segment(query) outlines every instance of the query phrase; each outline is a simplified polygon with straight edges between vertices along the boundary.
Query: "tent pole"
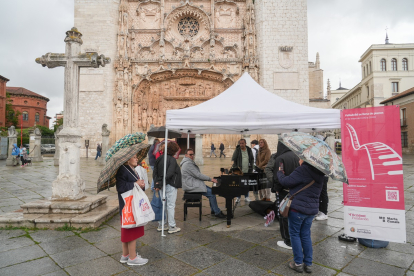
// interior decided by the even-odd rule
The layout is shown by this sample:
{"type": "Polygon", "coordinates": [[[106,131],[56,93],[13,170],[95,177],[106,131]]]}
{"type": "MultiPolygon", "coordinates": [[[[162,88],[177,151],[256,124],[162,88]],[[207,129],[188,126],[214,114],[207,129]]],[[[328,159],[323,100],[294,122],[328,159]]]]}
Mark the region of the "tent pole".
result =
{"type": "Polygon", "coordinates": [[[164,227],[165,207],[165,203],[166,199],[165,198],[166,184],[167,158],[167,154],[168,136],[168,130],[166,127],[165,131],[165,135],[164,154],[163,152],[164,157],[163,178],[163,194],[162,201],[163,205],[162,216],[162,235],[160,236],[165,236],[164,231],[164,227]]]}
{"type": "Polygon", "coordinates": [[[189,130],[187,133],[187,150],[190,146],[190,139],[189,141],[190,137],[189,130]]]}

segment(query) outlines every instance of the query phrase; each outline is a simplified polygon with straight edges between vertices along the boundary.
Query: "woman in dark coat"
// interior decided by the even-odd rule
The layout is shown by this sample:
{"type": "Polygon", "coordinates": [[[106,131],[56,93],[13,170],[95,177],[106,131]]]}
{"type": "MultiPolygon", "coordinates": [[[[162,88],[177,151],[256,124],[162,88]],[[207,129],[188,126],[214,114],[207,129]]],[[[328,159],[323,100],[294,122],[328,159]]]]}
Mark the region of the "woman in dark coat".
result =
{"type": "MultiPolygon", "coordinates": [[[[136,172],[134,168],[138,165],[138,160],[137,156],[134,156],[118,169],[116,176],[116,186],[118,194],[119,206],[119,210],[121,217],[122,222],[122,210],[125,204],[121,194],[133,189],[135,184],[139,185],[144,191],[145,185],[144,180],[139,179],[139,177],[136,172]]],[[[145,259],[136,253],[136,240],[144,235],[144,226],[139,227],[126,229],[121,227],[121,238],[123,253],[120,260],[121,263],[126,263],[129,265],[143,265],[147,263],[149,259],[145,259]]]]}
{"type": "Polygon", "coordinates": [[[294,257],[294,261],[288,263],[289,268],[301,273],[304,271],[308,273],[312,273],[312,255],[313,253],[310,228],[314,217],[319,212],[319,198],[322,188],[324,180],[324,173],[300,159],[299,162],[300,166],[295,169],[289,176],[285,176],[284,172],[280,167],[277,173],[278,180],[282,186],[289,189],[291,196],[313,181],[315,181],[312,185],[298,193],[293,199],[289,210],[288,221],[290,239],[294,257]]]}

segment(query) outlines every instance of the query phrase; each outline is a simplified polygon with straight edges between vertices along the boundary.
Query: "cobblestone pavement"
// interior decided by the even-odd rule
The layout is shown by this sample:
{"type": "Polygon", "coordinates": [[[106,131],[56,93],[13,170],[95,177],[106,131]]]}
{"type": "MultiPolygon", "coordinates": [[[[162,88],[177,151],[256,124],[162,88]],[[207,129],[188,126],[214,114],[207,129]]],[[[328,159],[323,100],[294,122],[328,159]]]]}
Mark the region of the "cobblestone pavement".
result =
{"type": "MultiPolygon", "coordinates": [[[[199,222],[197,208],[189,208],[189,218],[184,223],[182,193],[180,189],[176,205],[176,216],[177,225],[182,228],[181,232],[161,237],[153,222],[145,227],[145,236],[138,240],[137,251],[150,261],[145,266],[131,267],[118,263],[121,254],[120,231],[120,221],[117,215],[107,222],[97,231],[83,232],[69,229],[65,231],[24,229],[0,229],[0,275],[175,275],[293,275],[286,266],[287,261],[292,260],[292,252],[275,245],[280,238],[279,225],[275,223],[268,227],[264,227],[264,219],[250,210],[243,201],[237,210],[231,228],[226,228],[225,221],[211,216],[208,201],[203,200],[203,221],[199,222]]],[[[356,243],[341,242],[336,237],[343,232],[342,183],[334,182],[329,184],[329,219],[325,221],[315,221],[312,226],[312,239],[314,246],[314,275],[414,275],[414,233],[412,220],[414,216],[414,156],[404,156],[404,170],[407,229],[407,244],[392,243],[385,249],[368,249],[356,243]]],[[[0,212],[11,212],[19,209],[20,204],[42,198],[51,196],[51,183],[57,175],[58,168],[53,166],[53,159],[47,157],[43,163],[38,163],[26,168],[14,167],[6,167],[4,161],[0,160],[0,212]]],[[[82,177],[86,182],[86,192],[92,194],[96,192],[95,182],[101,168],[93,158],[83,158],[82,163],[82,177]]],[[[211,176],[216,175],[219,167],[227,167],[230,163],[230,159],[206,158],[202,171],[211,176]]],[[[104,192],[112,198],[116,198],[115,188],[104,192]]],[[[224,199],[218,198],[219,206],[224,210],[224,199]]]]}

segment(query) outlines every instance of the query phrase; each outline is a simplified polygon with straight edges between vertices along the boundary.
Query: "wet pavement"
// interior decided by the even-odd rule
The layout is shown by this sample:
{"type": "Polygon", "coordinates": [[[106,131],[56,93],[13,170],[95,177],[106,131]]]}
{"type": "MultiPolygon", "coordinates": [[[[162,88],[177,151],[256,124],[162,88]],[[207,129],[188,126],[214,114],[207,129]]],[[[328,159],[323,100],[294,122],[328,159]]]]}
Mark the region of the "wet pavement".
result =
{"type": "MultiPolygon", "coordinates": [[[[118,263],[122,251],[120,239],[120,220],[117,215],[108,221],[97,231],[81,231],[65,227],[59,231],[22,228],[18,229],[0,229],[0,275],[201,275],[296,275],[285,266],[292,257],[292,251],[278,247],[276,243],[281,239],[278,222],[265,228],[263,217],[251,211],[243,199],[235,214],[231,228],[226,228],[226,221],[211,216],[208,202],[204,197],[201,223],[198,218],[198,208],[189,208],[187,221],[183,222],[183,211],[182,190],[180,188],[177,199],[175,219],[182,232],[162,237],[156,230],[156,223],[151,223],[145,226],[145,236],[138,240],[137,251],[144,257],[149,259],[149,263],[143,266],[132,267],[118,263]]],[[[342,183],[337,182],[329,183],[329,219],[325,221],[314,221],[312,228],[313,255],[314,259],[313,275],[414,275],[414,230],[413,226],[414,210],[414,155],[405,155],[404,160],[404,177],[407,233],[407,244],[390,243],[386,249],[370,249],[358,244],[339,241],[337,237],[342,234],[343,226],[342,183]]],[[[51,184],[58,172],[58,167],[53,166],[53,158],[44,158],[44,162],[27,167],[5,167],[5,160],[0,160],[0,214],[20,210],[20,204],[51,196],[51,184]]],[[[86,183],[86,194],[96,194],[96,181],[102,167],[92,158],[82,158],[81,163],[81,175],[86,183]]],[[[231,159],[205,158],[205,165],[201,167],[202,172],[210,176],[219,175],[219,167],[229,167],[231,159]]],[[[116,199],[116,192],[114,188],[103,193],[109,195],[110,199],[116,199]]],[[[224,198],[218,198],[219,208],[224,209],[224,198]]],[[[150,198],[153,193],[146,191],[150,198]]]]}

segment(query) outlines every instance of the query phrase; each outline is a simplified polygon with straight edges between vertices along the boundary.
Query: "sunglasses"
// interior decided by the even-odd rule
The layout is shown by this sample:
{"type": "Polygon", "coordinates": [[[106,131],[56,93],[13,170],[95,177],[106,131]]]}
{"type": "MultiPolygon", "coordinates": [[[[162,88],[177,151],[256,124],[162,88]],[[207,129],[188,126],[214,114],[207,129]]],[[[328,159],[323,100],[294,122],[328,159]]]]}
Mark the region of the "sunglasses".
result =
{"type": "Polygon", "coordinates": [[[189,154],[189,156],[194,156],[196,154],[189,154]]]}

